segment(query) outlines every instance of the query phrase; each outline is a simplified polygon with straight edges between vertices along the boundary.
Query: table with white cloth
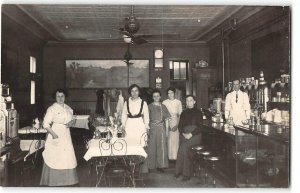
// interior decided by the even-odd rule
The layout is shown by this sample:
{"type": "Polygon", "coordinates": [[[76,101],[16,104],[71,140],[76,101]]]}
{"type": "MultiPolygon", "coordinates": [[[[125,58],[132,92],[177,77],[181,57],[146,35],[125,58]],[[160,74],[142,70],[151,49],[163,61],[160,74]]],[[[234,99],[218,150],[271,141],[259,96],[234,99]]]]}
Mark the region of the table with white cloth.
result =
{"type": "MultiPolygon", "coordinates": [[[[26,126],[18,130],[18,134],[24,135],[29,134],[38,134],[47,133],[47,131],[44,127],[36,128],[30,125],[31,126],[26,126]]],[[[75,119],[76,119],[74,126],[71,127],[77,128],[81,128],[89,130],[88,122],[89,115],[75,115],[75,119]]]]}
{"type": "Polygon", "coordinates": [[[21,128],[18,130],[18,134],[36,134],[43,133],[47,133],[47,130],[43,128],[38,128],[38,129],[31,126],[28,126],[21,128]]]}
{"type": "Polygon", "coordinates": [[[105,139],[92,139],[88,142],[87,147],[88,149],[83,158],[90,163],[90,174],[93,179],[93,171],[96,171],[96,188],[105,180],[105,185],[106,183],[105,178],[102,178],[106,171],[111,165],[110,163],[117,161],[120,167],[124,168],[125,170],[129,172],[129,176],[132,186],[135,187],[135,173],[139,168],[141,164],[147,156],[147,154],[144,148],[145,148],[146,143],[134,144],[125,138],[113,138],[109,140],[105,139]]]}

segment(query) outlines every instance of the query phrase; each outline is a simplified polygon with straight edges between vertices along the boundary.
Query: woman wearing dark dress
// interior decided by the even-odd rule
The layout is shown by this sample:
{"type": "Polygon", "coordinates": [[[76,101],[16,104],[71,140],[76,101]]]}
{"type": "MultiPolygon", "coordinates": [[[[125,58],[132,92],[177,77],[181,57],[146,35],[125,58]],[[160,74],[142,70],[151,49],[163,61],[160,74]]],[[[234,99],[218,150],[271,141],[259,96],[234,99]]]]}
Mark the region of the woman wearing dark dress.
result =
{"type": "Polygon", "coordinates": [[[194,156],[194,152],[190,150],[193,146],[200,145],[202,136],[201,133],[202,115],[201,111],[196,108],[195,105],[196,102],[194,96],[188,95],[186,98],[186,103],[187,109],[183,111],[180,117],[179,123],[178,127],[180,135],[179,146],[177,157],[176,166],[175,165],[176,170],[175,177],[178,178],[182,173],[183,177],[183,181],[189,180],[192,172],[192,161],[194,156]]]}
{"type": "Polygon", "coordinates": [[[149,122],[150,130],[150,135],[148,151],[148,156],[147,161],[148,165],[148,169],[153,170],[151,169],[156,169],[161,172],[163,172],[163,168],[167,168],[168,166],[168,161],[167,138],[167,134],[166,125],[167,121],[171,116],[167,109],[165,105],[164,105],[160,102],[161,96],[161,94],[159,90],[154,90],[152,95],[153,97],[154,102],[152,103],[148,106],[149,110],[149,114],[150,124],[149,122]]]}

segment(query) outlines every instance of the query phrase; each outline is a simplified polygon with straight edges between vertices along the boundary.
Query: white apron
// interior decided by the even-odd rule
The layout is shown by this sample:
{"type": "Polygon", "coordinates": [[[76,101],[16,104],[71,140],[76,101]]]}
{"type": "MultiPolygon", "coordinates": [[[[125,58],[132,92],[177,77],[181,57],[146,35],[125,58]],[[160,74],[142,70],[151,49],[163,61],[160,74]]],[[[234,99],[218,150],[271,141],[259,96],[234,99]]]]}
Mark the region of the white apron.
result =
{"type": "MultiPolygon", "coordinates": [[[[177,127],[176,131],[169,131],[168,140],[168,155],[170,160],[176,160],[177,158],[177,154],[179,146],[179,132],[177,127]]],[[[178,124],[179,119],[177,114],[171,114],[171,119],[169,121],[169,125],[170,129],[172,128],[178,124]]]]}
{"type": "Polygon", "coordinates": [[[73,113],[71,108],[66,105],[63,107],[56,103],[49,107],[44,119],[44,127],[52,124],[51,129],[58,135],[58,139],[53,139],[52,135],[48,133],[45,145],[45,149],[43,152],[43,157],[45,162],[50,168],[55,169],[74,169],[77,165],[77,163],[73,146],[70,133],[70,129],[65,126],[65,124],[72,120],[73,113]]]}
{"type": "Polygon", "coordinates": [[[235,92],[231,92],[229,98],[229,117],[233,117],[233,121],[235,125],[243,125],[242,122],[243,121],[247,120],[247,116],[246,111],[250,112],[250,106],[249,101],[245,101],[248,99],[246,98],[245,100],[244,94],[241,95],[239,92],[238,102],[236,102],[236,97],[235,92]],[[241,97],[242,95],[244,97],[241,97]]]}
{"type": "Polygon", "coordinates": [[[147,137],[146,132],[146,128],[142,117],[138,118],[127,118],[126,124],[125,126],[126,138],[131,142],[134,144],[136,144],[140,145],[144,144],[146,139],[145,137],[147,137]]]}

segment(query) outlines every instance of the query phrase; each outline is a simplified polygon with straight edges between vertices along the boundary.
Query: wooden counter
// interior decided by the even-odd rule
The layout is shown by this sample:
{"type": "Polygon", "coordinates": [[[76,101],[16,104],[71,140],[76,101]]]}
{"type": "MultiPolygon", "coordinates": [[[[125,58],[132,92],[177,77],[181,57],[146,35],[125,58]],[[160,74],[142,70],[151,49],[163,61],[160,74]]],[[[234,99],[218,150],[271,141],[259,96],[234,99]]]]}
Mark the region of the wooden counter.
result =
{"type": "Polygon", "coordinates": [[[223,123],[214,123],[209,120],[203,120],[203,138],[202,136],[203,144],[207,150],[211,151],[213,155],[219,156],[221,158],[217,166],[221,176],[223,176],[232,186],[239,187],[289,187],[290,155],[290,134],[289,129],[285,129],[278,125],[272,124],[261,125],[258,129],[253,127],[247,128],[243,126],[236,126],[233,128],[225,128],[223,123]]]}

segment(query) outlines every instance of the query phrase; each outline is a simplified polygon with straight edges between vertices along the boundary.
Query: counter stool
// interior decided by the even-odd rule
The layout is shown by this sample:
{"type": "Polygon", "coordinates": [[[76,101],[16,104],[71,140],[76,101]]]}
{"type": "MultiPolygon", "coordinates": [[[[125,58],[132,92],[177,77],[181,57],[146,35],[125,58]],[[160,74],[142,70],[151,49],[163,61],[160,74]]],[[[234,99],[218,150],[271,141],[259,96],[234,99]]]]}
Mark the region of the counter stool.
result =
{"type": "Polygon", "coordinates": [[[212,166],[211,165],[212,170],[213,184],[214,188],[216,186],[215,171],[215,164],[218,160],[219,162],[219,157],[214,156],[211,156],[207,157],[207,160],[212,163],[211,164],[212,166]]]}
{"type": "Polygon", "coordinates": [[[204,163],[205,172],[205,176],[204,181],[205,179],[204,183],[206,184],[208,175],[207,170],[207,161],[209,160],[207,160],[210,154],[211,154],[210,151],[202,150],[204,151],[200,151],[196,153],[200,155],[201,155],[203,159],[204,163]]]}
{"type": "Polygon", "coordinates": [[[193,162],[194,168],[194,176],[196,176],[200,177],[201,175],[201,154],[200,156],[199,152],[203,151],[204,147],[205,146],[196,146],[191,148],[193,149],[191,150],[195,151],[196,155],[197,155],[196,160],[195,158],[193,162]]]}

